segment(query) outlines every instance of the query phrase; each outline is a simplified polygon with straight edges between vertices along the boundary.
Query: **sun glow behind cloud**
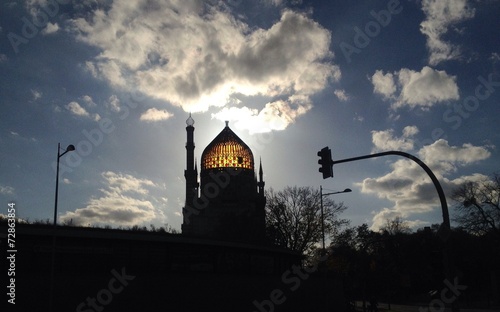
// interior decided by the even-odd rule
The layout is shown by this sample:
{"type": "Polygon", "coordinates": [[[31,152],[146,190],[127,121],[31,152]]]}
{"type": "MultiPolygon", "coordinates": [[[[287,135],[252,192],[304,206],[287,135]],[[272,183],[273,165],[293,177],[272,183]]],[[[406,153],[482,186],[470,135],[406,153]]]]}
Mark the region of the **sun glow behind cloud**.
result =
{"type": "MultiPolygon", "coordinates": [[[[92,142],[92,152],[85,156],[71,175],[65,173],[60,184],[79,192],[60,208],[71,209],[84,224],[100,223],[106,213],[110,224],[119,225],[146,222],[161,222],[158,212],[150,210],[149,202],[157,209],[164,209],[176,228],[180,228],[182,206],[185,132],[183,123],[191,111],[196,122],[195,137],[198,155],[224,126],[224,120],[250,146],[256,158],[262,156],[266,186],[280,188],[288,184],[319,184],[315,150],[329,144],[349,156],[391,150],[402,150],[422,158],[435,171],[447,191],[459,183],[496,169],[498,157],[492,146],[498,146],[498,115],[495,110],[498,101],[497,70],[500,58],[496,44],[499,33],[495,12],[499,10],[496,1],[444,0],[400,1],[404,9],[384,25],[372,15],[387,9],[388,3],[364,2],[357,5],[344,1],[285,1],[279,0],[249,1],[153,0],[67,1],[54,16],[47,14],[48,0],[28,0],[8,3],[0,13],[5,21],[0,28],[5,48],[0,54],[2,116],[10,116],[1,124],[2,163],[13,163],[1,172],[0,197],[26,201],[26,216],[32,219],[50,217],[51,197],[41,202],[50,192],[39,186],[39,181],[53,179],[54,172],[40,172],[29,169],[41,159],[25,150],[38,149],[37,155],[52,155],[55,140],[75,144],[77,151],[60,160],[74,159],[84,151],[79,142],[92,142]],[[369,36],[369,43],[350,64],[343,54],[333,55],[341,41],[352,42],[354,25],[365,31],[374,22],[380,22],[380,34],[369,36]],[[107,186],[117,184],[101,172],[113,172],[118,176],[154,181],[157,186],[141,185],[136,190],[148,189],[147,194],[107,186]],[[31,39],[23,30],[23,16],[30,22],[44,14],[49,16],[46,23],[39,19],[31,39]],[[96,131],[110,119],[113,131],[97,136],[96,131]],[[154,153],[149,152],[150,140],[161,141],[154,153]],[[8,39],[13,33],[30,40],[17,42],[8,39]],[[466,101],[476,95],[479,105],[466,101]],[[129,213],[118,213],[124,207],[132,207],[129,213]],[[167,207],[161,198],[171,198],[167,207]],[[332,135],[326,135],[325,128],[332,129],[332,135]]],[[[361,163],[344,174],[354,190],[346,200],[350,208],[371,206],[374,211],[370,218],[354,216],[353,222],[383,224],[386,217],[403,216],[416,225],[439,220],[435,192],[421,168],[403,160],[392,159],[378,166],[361,163]]],[[[342,182],[338,171],[338,179],[328,180],[333,184],[342,182]]]]}
{"type": "Polygon", "coordinates": [[[262,132],[284,129],[312,107],[310,96],[324,89],[330,81],[339,81],[341,73],[339,67],[332,63],[333,54],[329,49],[332,34],[305,14],[284,10],[279,21],[267,29],[250,27],[230,14],[224,7],[189,1],[175,3],[168,1],[156,3],[154,8],[145,5],[144,1],[115,2],[108,11],[96,10],[91,17],[74,19],[73,24],[80,40],[101,49],[101,53],[87,63],[87,69],[97,77],[107,80],[111,85],[127,89],[137,88],[148,96],[163,100],[169,104],[182,107],[186,112],[202,112],[214,109],[213,118],[237,121],[237,125],[252,132],[262,132]],[[235,106],[233,101],[236,94],[245,95],[245,101],[235,106]],[[265,102],[256,103],[254,97],[267,98],[265,102]]]}

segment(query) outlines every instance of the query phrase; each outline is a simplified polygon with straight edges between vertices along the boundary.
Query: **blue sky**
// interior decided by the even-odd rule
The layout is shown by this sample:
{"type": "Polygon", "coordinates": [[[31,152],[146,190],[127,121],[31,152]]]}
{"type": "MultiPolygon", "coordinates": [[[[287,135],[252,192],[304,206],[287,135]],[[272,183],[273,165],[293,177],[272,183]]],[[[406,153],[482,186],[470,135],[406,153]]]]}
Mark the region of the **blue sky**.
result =
{"type": "MultiPolygon", "coordinates": [[[[294,1],[276,0],[244,1],[112,1],[30,0],[2,2],[0,13],[0,95],[1,111],[0,138],[0,197],[7,211],[7,202],[16,201],[18,217],[31,220],[53,218],[57,143],[75,145],[77,150],[61,157],[58,220],[83,225],[166,225],[180,229],[184,196],[185,142],[185,121],[191,111],[195,124],[195,155],[199,159],[204,147],[222,130],[225,121],[252,149],[256,160],[261,158],[267,188],[281,189],[288,185],[322,187],[332,191],[350,187],[354,192],[334,196],[350,208],[342,215],[355,225],[365,222],[377,230],[387,220],[400,215],[416,228],[442,222],[438,197],[426,173],[409,160],[390,157],[336,165],[333,179],[322,180],[316,154],[323,146],[331,147],[334,160],[399,149],[419,157],[435,172],[447,194],[463,181],[487,179],[488,175],[499,170],[500,41],[500,1],[443,0],[437,1],[294,1]]],[[[454,203],[448,198],[451,212],[454,203]]]]}

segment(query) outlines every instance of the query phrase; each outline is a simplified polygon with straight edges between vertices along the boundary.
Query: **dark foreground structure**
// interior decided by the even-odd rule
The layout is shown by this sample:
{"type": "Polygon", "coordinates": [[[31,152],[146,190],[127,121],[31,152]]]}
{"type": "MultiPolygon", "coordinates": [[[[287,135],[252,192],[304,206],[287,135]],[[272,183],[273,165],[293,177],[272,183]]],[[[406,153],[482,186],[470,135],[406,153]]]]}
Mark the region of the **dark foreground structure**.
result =
{"type": "MultiPolygon", "coordinates": [[[[56,242],[54,264],[54,291],[51,295],[51,276],[54,229],[50,226],[30,225],[19,224],[16,228],[16,269],[15,273],[16,311],[49,311],[50,299],[53,294],[54,311],[276,311],[322,311],[325,305],[337,305],[334,311],[343,311],[340,304],[343,300],[342,288],[338,280],[330,278],[314,268],[304,268],[300,266],[301,256],[287,250],[247,244],[189,238],[175,234],[73,227],[58,227],[55,232],[56,242]]],[[[6,259],[6,238],[1,238],[2,259],[6,259]]],[[[7,233],[7,226],[1,225],[0,233],[7,233]]],[[[3,265],[2,271],[7,272],[8,262],[3,265]]],[[[5,303],[9,296],[3,295],[5,303]]]]}
{"type": "MultiPolygon", "coordinates": [[[[186,193],[181,234],[74,227],[57,227],[19,224],[16,228],[15,282],[16,306],[21,311],[50,311],[51,303],[54,311],[100,312],[109,311],[325,311],[335,303],[339,312],[344,302],[339,280],[330,278],[316,267],[302,268],[302,254],[273,246],[267,242],[265,232],[265,197],[262,165],[260,163],[257,178],[252,150],[226,125],[201,154],[201,171],[199,175],[194,150],[194,120],[189,116],[186,129],[186,193]]],[[[6,239],[2,239],[2,251],[8,251],[6,239]]],[[[7,227],[0,226],[0,233],[7,233],[7,227]]]]}

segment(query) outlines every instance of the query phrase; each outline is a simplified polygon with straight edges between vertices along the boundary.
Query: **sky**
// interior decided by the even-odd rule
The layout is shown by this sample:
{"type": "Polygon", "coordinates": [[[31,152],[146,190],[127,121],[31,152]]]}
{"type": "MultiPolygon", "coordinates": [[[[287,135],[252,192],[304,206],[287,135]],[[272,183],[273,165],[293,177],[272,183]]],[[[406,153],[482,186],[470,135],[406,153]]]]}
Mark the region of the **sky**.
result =
{"type": "Polygon", "coordinates": [[[376,230],[395,217],[402,217],[415,229],[444,221],[437,193],[428,175],[413,161],[395,155],[334,165],[334,178],[323,180],[319,169],[317,152],[327,145],[336,160],[396,149],[416,156],[431,168],[443,187],[453,218],[452,190],[465,181],[479,181],[499,171],[500,121],[498,110],[500,98],[500,0],[390,0],[370,1],[230,0],[226,1],[110,0],[4,0],[0,5],[0,180],[1,213],[6,214],[9,202],[16,202],[16,216],[29,221],[53,219],[58,149],[73,144],[77,149],[60,157],[58,221],[83,226],[169,226],[180,231],[185,192],[186,121],[190,112],[195,122],[195,155],[199,161],[204,148],[224,128],[224,120],[251,147],[257,164],[261,160],[267,189],[280,190],[287,186],[323,187],[327,193],[352,188],[352,192],[330,196],[349,207],[341,216],[350,220],[352,225],[366,224],[376,230]]]}

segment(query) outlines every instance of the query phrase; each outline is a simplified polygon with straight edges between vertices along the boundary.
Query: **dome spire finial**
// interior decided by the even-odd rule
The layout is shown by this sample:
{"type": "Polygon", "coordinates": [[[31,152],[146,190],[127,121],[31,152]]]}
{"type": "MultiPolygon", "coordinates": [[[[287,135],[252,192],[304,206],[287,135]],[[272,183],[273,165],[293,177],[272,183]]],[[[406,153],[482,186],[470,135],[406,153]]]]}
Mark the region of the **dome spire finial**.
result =
{"type": "Polygon", "coordinates": [[[186,121],[187,126],[193,126],[195,122],[194,121],[194,120],[191,115],[191,113],[190,111],[188,119],[186,121]]]}

